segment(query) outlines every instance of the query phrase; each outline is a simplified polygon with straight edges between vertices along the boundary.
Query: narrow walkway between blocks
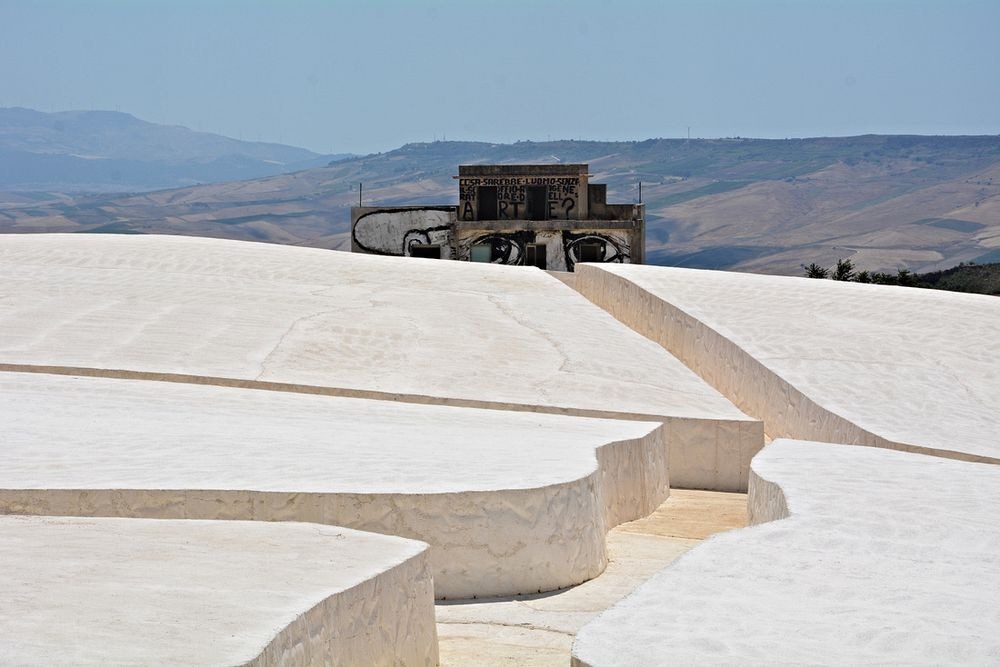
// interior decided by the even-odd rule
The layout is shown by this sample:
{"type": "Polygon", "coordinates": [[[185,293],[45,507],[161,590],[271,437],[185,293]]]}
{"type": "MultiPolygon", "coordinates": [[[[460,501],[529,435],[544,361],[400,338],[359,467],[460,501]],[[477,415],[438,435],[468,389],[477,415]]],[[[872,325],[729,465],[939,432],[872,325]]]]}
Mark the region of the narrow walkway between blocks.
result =
{"type": "Polygon", "coordinates": [[[626,596],[655,573],[714,533],[746,526],[746,494],[673,489],[670,498],[648,517],[624,524],[612,530],[607,536],[610,564],[600,577],[570,589],[544,594],[489,599],[439,602],[436,607],[441,665],[445,667],[468,665],[569,665],[571,644],[576,631],[592,618],[626,596]]]}

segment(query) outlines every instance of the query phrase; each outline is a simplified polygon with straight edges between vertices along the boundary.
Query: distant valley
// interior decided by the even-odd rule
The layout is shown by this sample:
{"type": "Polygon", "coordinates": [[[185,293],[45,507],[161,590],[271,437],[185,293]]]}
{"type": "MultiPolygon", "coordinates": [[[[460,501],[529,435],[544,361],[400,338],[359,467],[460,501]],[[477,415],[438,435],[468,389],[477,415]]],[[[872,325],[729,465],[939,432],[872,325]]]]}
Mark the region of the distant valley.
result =
{"type": "Polygon", "coordinates": [[[811,262],[830,267],[840,258],[850,258],[860,270],[891,271],[902,268],[918,272],[939,270],[962,263],[1000,260],[1000,136],[941,137],[868,135],[857,137],[779,140],[733,139],[703,140],[656,139],[639,142],[552,141],[503,144],[444,142],[409,144],[390,152],[350,158],[290,173],[149,192],[75,195],[50,191],[0,193],[0,232],[160,233],[220,237],[349,250],[350,207],[358,202],[360,183],[365,205],[456,203],[456,175],[458,164],[589,162],[592,181],[609,183],[609,201],[632,202],[639,198],[639,182],[647,209],[647,251],[650,263],[797,275],[811,262]]]}

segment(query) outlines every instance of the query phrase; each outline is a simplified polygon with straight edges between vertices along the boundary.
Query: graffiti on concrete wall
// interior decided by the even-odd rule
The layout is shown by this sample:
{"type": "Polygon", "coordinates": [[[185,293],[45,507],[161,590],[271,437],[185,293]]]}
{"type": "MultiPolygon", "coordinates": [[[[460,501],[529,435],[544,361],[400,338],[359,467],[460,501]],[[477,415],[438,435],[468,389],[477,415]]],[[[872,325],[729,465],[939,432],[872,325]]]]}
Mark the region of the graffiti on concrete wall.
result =
{"type": "Polygon", "coordinates": [[[609,263],[629,263],[631,248],[628,234],[603,231],[572,232],[567,230],[535,231],[515,231],[482,233],[458,240],[457,259],[468,260],[472,258],[472,247],[487,245],[490,249],[490,262],[511,265],[524,265],[527,244],[537,244],[546,246],[547,268],[551,270],[572,271],[588,252],[594,258],[589,261],[609,263]]]}
{"type": "Polygon", "coordinates": [[[527,244],[536,243],[537,232],[529,231],[514,231],[512,232],[500,232],[483,234],[465,239],[459,242],[458,256],[462,259],[471,259],[472,247],[485,245],[490,247],[490,262],[509,265],[523,265],[527,244]]]}
{"type": "Polygon", "coordinates": [[[477,246],[478,258],[488,257],[489,262],[510,265],[524,265],[540,251],[544,253],[546,269],[572,271],[578,262],[630,263],[631,259],[631,232],[612,230],[562,230],[556,229],[459,232],[455,237],[455,207],[421,207],[404,209],[374,209],[364,213],[356,220],[352,230],[352,247],[356,251],[382,255],[409,256],[414,245],[439,246],[441,259],[473,260],[473,247],[477,246]],[[534,248],[530,254],[527,247],[531,244],[545,248],[534,248]]]}
{"type": "Polygon", "coordinates": [[[354,247],[359,251],[373,254],[399,256],[409,256],[413,245],[441,245],[441,258],[451,258],[450,246],[453,217],[453,209],[444,207],[428,207],[427,208],[400,210],[379,210],[368,212],[357,219],[352,230],[352,239],[354,247]]]}
{"type": "Polygon", "coordinates": [[[604,232],[572,232],[567,230],[562,232],[563,246],[565,254],[566,270],[572,271],[575,264],[583,259],[585,251],[585,246],[590,246],[597,259],[591,260],[606,263],[629,263],[631,249],[628,237],[622,234],[615,234],[604,232]]]}
{"type": "Polygon", "coordinates": [[[523,219],[527,209],[527,186],[546,186],[547,219],[572,219],[574,211],[578,211],[578,205],[580,193],[580,179],[576,177],[546,177],[516,176],[514,177],[480,178],[464,178],[460,180],[459,197],[459,218],[464,221],[471,221],[479,219],[477,210],[479,187],[496,187],[496,219],[513,220],[523,219]]]}

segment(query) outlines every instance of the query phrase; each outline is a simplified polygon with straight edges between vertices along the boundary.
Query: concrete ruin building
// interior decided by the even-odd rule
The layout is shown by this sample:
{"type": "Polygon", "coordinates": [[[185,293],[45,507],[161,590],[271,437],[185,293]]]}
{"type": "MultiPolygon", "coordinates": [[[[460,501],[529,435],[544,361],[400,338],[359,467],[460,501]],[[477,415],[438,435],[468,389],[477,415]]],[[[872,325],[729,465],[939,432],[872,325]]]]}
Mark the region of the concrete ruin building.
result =
{"type": "Polygon", "coordinates": [[[421,257],[531,266],[552,270],[573,271],[577,262],[643,263],[645,219],[643,204],[607,204],[607,185],[590,183],[587,164],[559,164],[551,165],[460,165],[458,206],[361,206],[352,208],[352,251],[371,254],[421,257]]]}

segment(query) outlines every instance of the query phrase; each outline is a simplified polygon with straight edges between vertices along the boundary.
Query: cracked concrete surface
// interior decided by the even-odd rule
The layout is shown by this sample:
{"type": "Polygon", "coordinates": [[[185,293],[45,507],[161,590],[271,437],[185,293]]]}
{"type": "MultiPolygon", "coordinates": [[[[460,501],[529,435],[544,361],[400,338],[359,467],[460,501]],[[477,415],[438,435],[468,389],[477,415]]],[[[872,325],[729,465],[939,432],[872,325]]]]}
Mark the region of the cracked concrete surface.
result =
{"type": "Polygon", "coordinates": [[[620,525],[608,534],[609,565],[602,575],[581,585],[548,594],[487,599],[439,602],[436,607],[441,663],[444,667],[475,665],[519,666],[568,665],[573,637],[583,625],[627,595],[660,570],[713,533],[746,526],[746,498],[744,494],[701,491],[672,490],[670,498],[648,517],[620,525]]]}
{"type": "Polygon", "coordinates": [[[430,543],[436,595],[447,598],[534,592],[573,585],[601,574],[606,564],[606,529],[652,512],[669,493],[664,428],[657,423],[392,403],[380,401],[134,380],[0,373],[0,513],[183,519],[240,519],[315,522],[419,539],[430,543]]]}
{"type": "Polygon", "coordinates": [[[578,411],[751,421],[682,364],[654,344],[623,327],[566,286],[542,272],[516,267],[397,259],[312,249],[197,238],[58,235],[0,236],[0,280],[10,288],[0,304],[0,361],[10,364],[61,366],[226,378],[420,395],[578,411]],[[548,398],[538,396],[538,386],[545,387],[548,398]]]}
{"type": "Polygon", "coordinates": [[[635,420],[670,422],[671,479],[680,487],[745,490],[749,459],[763,444],[763,428],[660,347],[625,327],[555,278],[531,268],[383,257],[203,238],[66,235],[0,236],[0,283],[10,288],[0,302],[0,370],[128,378],[336,395],[392,401],[635,420]]]}

